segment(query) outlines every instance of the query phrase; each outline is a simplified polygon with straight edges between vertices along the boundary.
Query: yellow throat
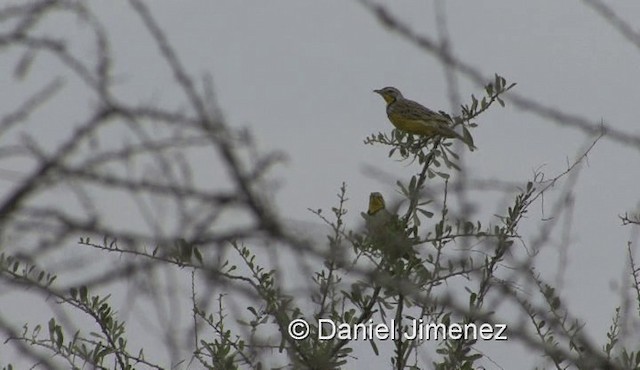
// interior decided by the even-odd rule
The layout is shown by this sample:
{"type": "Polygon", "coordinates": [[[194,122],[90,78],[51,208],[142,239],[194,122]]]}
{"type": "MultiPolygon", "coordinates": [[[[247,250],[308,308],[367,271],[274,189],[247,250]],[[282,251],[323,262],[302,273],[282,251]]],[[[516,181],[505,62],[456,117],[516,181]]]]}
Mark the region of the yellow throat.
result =
{"type": "Polygon", "coordinates": [[[369,205],[367,213],[368,215],[372,215],[375,214],[381,210],[385,209],[385,202],[383,197],[381,193],[377,192],[372,192],[370,195],[369,201],[369,205]]]}

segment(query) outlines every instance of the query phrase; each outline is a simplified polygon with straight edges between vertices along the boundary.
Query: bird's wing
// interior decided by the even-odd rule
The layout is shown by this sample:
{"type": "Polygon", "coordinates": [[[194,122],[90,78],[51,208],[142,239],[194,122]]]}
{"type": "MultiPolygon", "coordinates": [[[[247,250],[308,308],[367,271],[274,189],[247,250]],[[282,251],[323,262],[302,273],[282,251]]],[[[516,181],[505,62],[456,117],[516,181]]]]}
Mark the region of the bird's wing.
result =
{"type": "Polygon", "coordinates": [[[422,120],[427,117],[434,121],[440,122],[448,126],[452,122],[449,118],[430,109],[414,101],[410,100],[405,100],[405,105],[399,107],[402,108],[402,113],[407,119],[412,120],[422,120]]]}

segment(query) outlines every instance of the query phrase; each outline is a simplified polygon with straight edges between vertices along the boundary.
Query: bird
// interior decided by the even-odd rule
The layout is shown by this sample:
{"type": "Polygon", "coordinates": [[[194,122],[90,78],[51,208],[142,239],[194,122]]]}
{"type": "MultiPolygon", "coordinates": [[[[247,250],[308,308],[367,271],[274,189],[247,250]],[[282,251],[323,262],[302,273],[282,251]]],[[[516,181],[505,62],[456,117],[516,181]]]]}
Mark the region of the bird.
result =
{"type": "Polygon", "coordinates": [[[370,217],[380,212],[389,214],[387,210],[386,211],[386,206],[384,198],[380,192],[370,192],[369,203],[367,213],[370,217]]]}
{"type": "Polygon", "coordinates": [[[434,111],[414,101],[404,98],[402,94],[397,88],[389,86],[378,90],[373,91],[382,96],[387,105],[386,110],[389,121],[398,129],[405,132],[422,136],[428,138],[440,137],[449,138],[455,138],[460,140],[467,144],[471,150],[475,149],[472,139],[469,135],[464,137],[459,134],[451,127],[453,123],[452,119],[444,113],[434,111]]]}
{"type": "Polygon", "coordinates": [[[369,205],[366,214],[362,213],[367,231],[368,240],[374,248],[380,250],[384,255],[392,260],[396,260],[401,257],[409,259],[409,256],[416,255],[412,247],[413,244],[408,235],[405,227],[397,215],[393,214],[386,209],[385,200],[380,192],[371,192],[369,198],[369,205]]]}

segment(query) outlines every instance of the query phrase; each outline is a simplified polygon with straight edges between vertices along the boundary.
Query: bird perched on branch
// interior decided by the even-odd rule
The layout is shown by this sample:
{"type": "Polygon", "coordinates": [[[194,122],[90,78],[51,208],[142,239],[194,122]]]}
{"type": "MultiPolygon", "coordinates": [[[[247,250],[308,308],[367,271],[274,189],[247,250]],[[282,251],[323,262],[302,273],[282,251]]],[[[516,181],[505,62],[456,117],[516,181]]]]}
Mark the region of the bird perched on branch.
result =
{"type": "Polygon", "coordinates": [[[397,215],[393,214],[387,210],[384,199],[381,193],[377,192],[371,192],[369,199],[369,206],[366,214],[362,213],[368,233],[368,239],[372,244],[374,248],[379,250],[392,261],[396,260],[401,257],[408,259],[412,255],[415,259],[415,252],[412,247],[413,244],[407,233],[406,229],[402,222],[397,215]]]}
{"type": "Polygon", "coordinates": [[[453,119],[444,113],[433,111],[414,101],[404,98],[401,92],[396,87],[386,87],[379,90],[373,90],[381,96],[387,104],[386,111],[390,122],[398,129],[408,133],[419,135],[429,138],[439,137],[450,138],[455,138],[464,142],[471,150],[475,149],[471,136],[467,133],[463,136],[453,130],[453,119]]]}

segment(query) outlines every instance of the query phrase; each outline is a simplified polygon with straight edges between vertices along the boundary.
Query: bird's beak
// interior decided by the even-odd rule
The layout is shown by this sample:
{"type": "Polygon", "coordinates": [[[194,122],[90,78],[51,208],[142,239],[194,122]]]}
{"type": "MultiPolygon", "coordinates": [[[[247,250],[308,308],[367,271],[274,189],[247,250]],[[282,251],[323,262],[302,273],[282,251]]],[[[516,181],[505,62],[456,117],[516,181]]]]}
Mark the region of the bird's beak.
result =
{"type": "Polygon", "coordinates": [[[381,90],[373,90],[373,92],[381,95],[381,90]]]}

